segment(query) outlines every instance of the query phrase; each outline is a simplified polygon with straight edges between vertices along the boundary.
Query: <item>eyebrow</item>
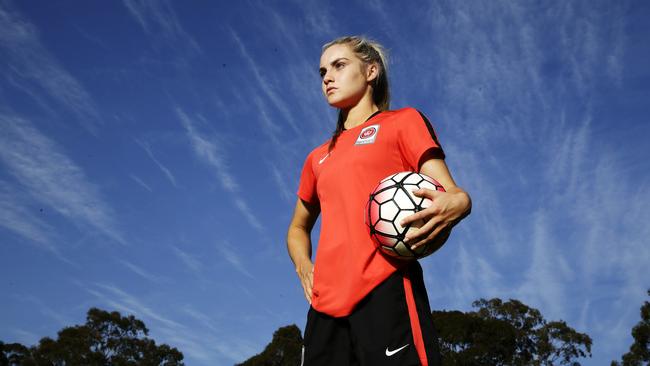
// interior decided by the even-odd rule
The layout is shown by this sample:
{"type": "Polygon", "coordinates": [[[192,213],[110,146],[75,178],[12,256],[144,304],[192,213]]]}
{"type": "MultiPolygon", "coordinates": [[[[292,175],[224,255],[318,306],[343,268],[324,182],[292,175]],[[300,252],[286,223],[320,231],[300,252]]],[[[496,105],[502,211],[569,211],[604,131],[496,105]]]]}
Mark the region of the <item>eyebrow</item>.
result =
{"type": "MultiPolygon", "coordinates": [[[[330,65],[334,66],[338,61],[343,60],[350,60],[344,57],[340,57],[330,62],[330,65]]],[[[319,73],[320,73],[327,70],[323,67],[320,67],[319,69],[319,73]]]]}

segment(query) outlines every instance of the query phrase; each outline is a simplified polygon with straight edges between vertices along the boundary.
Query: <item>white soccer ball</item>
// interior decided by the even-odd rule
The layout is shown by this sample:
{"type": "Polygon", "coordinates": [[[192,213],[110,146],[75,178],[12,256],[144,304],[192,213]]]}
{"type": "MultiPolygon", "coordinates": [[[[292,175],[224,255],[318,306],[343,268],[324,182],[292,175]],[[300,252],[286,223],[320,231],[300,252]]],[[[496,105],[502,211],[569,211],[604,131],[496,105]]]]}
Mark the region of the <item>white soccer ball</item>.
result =
{"type": "Polygon", "coordinates": [[[365,220],[373,240],[383,252],[393,257],[405,259],[418,259],[432,254],[448,238],[449,230],[442,233],[432,241],[413,250],[410,249],[410,245],[403,242],[406,233],[420,227],[424,224],[423,220],[419,220],[403,227],[399,223],[403,218],[429,207],[432,203],[431,199],[415,196],[412,191],[422,188],[441,191],[445,191],[442,185],[432,178],[425,175],[413,172],[399,172],[383,179],[370,195],[368,203],[366,207],[365,220]]]}

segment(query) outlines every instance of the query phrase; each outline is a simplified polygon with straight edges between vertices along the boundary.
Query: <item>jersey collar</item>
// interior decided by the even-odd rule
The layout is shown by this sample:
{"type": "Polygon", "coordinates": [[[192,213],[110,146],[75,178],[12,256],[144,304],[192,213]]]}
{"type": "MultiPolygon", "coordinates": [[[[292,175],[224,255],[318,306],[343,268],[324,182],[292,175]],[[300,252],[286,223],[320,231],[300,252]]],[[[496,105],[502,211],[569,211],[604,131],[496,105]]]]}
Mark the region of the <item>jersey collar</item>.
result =
{"type": "Polygon", "coordinates": [[[343,132],[348,131],[355,130],[360,127],[363,126],[374,117],[382,112],[380,109],[369,116],[363,123],[356,126],[350,129],[345,129],[345,127],[343,128],[343,132]]]}

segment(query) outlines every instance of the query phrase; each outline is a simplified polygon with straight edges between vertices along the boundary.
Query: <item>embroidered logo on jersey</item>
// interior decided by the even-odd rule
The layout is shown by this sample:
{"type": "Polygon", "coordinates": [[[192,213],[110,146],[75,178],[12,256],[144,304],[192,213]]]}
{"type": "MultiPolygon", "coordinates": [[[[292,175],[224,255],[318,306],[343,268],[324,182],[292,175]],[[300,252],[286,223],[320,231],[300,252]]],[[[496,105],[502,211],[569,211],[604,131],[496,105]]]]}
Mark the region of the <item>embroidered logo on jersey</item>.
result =
{"type": "Polygon", "coordinates": [[[378,125],[374,125],[366,127],[361,131],[355,143],[355,145],[357,145],[370,144],[375,142],[378,132],[380,126],[377,124],[378,125]]]}

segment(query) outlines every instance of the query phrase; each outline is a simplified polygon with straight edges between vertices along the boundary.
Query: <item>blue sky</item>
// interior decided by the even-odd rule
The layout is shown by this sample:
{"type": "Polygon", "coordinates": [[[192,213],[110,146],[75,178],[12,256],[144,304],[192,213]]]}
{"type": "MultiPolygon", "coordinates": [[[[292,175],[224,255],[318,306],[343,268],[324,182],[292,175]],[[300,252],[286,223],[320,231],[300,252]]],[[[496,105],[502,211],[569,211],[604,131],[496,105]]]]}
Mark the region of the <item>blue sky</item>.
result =
{"type": "Polygon", "coordinates": [[[650,94],[649,3],[640,1],[574,1],[570,2],[502,1],[327,2],[311,1],[176,2],[141,0],[117,2],[2,0],[0,8],[0,340],[30,345],[68,325],[82,324],[91,305],[144,319],[154,340],[180,348],[189,365],[234,364],[262,350],[278,327],[294,323],[303,329],[307,306],[284,243],[303,160],[312,148],[328,139],[337,117],[321,95],[317,70],[321,44],[341,35],[366,34],[388,47],[394,109],[412,105],[425,113],[435,126],[454,178],[473,198],[473,214],[457,227],[445,248],[422,261],[432,308],[470,310],[473,299],[496,297],[518,299],[541,310],[547,320],[563,320],[594,338],[593,357],[584,365],[601,365],[618,358],[631,344],[630,328],[639,320],[639,309],[650,286],[650,211],[650,143],[650,94]]]}

